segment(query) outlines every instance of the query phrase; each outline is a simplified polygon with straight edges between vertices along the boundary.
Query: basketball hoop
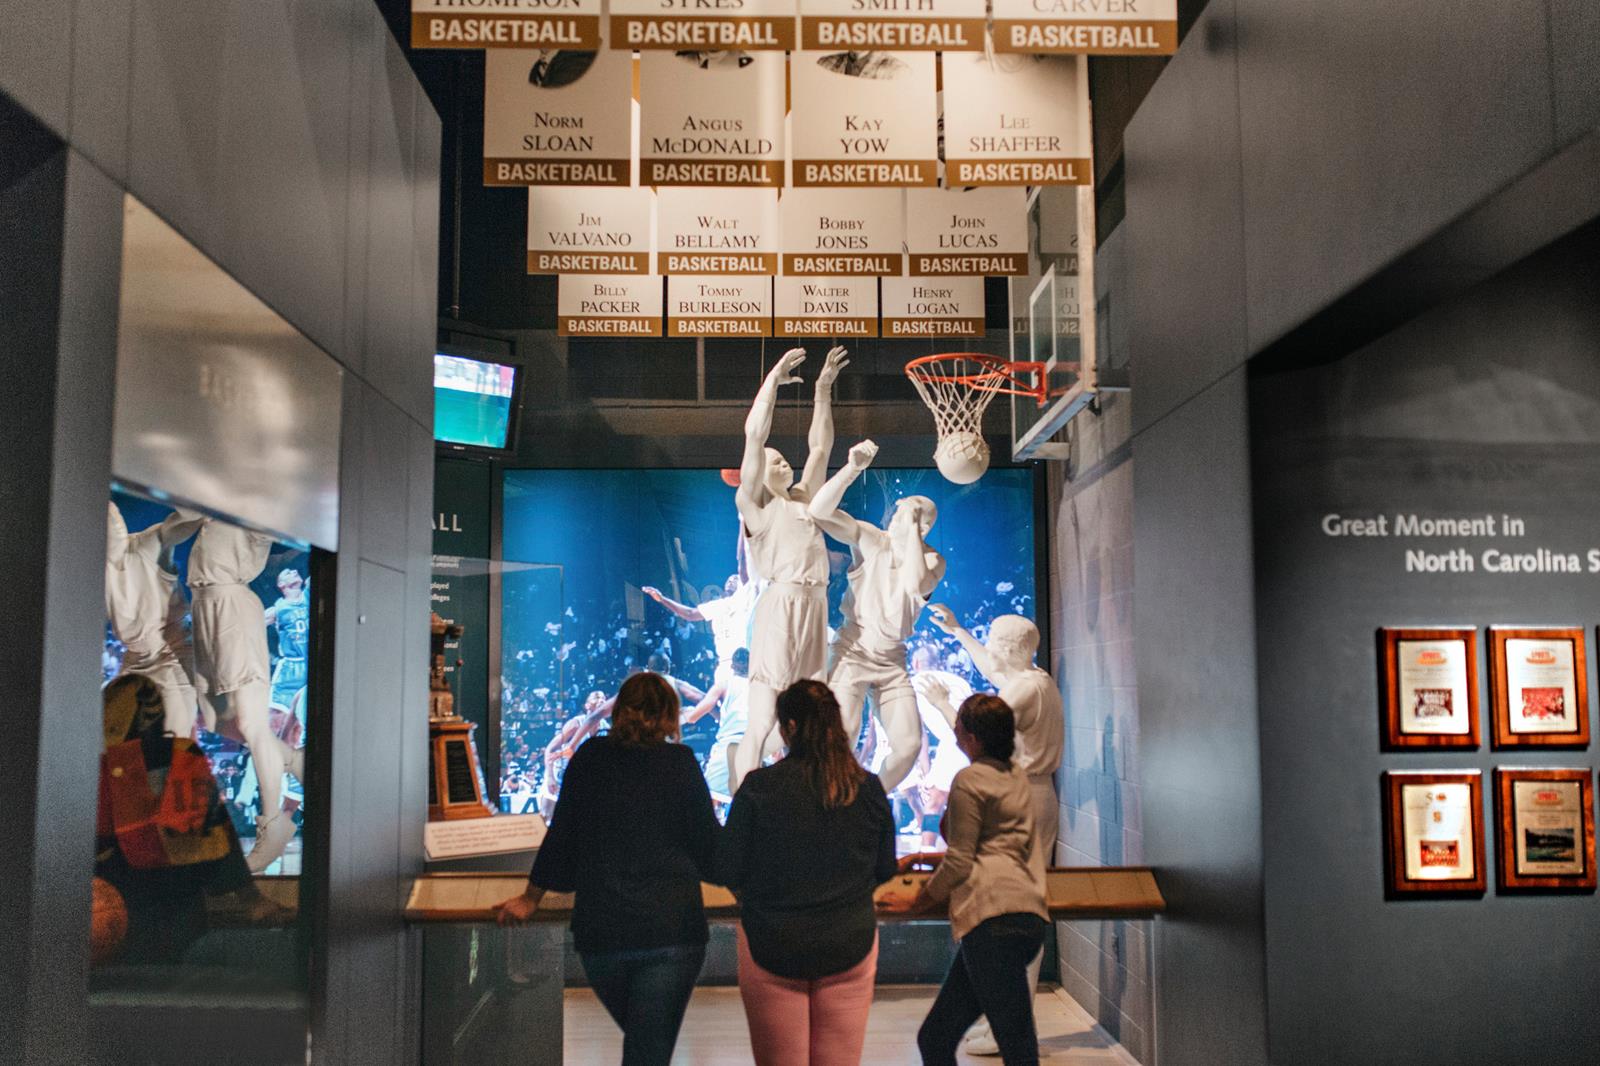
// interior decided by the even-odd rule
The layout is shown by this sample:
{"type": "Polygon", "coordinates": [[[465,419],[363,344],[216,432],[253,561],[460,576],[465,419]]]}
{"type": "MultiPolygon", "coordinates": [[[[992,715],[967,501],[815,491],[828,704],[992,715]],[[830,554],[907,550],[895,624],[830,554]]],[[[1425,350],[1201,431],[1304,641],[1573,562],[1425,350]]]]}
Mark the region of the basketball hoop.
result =
{"type": "Polygon", "coordinates": [[[989,449],[981,433],[984,412],[997,394],[1033,396],[1041,407],[1048,401],[1043,363],[1007,361],[980,353],[946,353],[917,358],[905,364],[905,372],[934,416],[938,441],[934,456],[938,469],[949,481],[967,485],[982,476],[989,464],[989,449]]]}

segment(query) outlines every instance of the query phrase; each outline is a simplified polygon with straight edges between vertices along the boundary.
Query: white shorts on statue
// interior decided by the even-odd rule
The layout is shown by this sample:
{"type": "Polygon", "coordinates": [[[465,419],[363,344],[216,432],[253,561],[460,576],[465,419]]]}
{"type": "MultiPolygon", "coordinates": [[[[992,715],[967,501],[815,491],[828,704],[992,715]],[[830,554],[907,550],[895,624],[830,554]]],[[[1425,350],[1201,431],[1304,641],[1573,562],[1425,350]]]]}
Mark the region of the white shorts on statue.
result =
{"type": "Polygon", "coordinates": [[[757,602],[753,616],[750,640],[750,681],[764,684],[779,692],[799,680],[823,679],[827,652],[827,610],[825,589],[821,586],[774,583],[768,586],[757,602]]]}
{"type": "Polygon", "coordinates": [[[253,682],[267,684],[270,680],[270,665],[263,605],[246,584],[204,585],[194,589],[191,610],[198,687],[207,695],[214,696],[233,692],[253,682]]]}

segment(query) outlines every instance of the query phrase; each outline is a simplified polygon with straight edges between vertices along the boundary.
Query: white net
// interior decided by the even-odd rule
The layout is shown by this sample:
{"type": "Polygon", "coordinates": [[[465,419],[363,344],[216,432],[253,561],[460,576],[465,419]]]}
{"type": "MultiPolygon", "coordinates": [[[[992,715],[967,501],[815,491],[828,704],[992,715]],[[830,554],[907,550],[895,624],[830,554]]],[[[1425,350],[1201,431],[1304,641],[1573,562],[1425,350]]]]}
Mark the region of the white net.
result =
{"type": "Polygon", "coordinates": [[[1010,380],[1000,360],[964,355],[954,355],[934,360],[921,361],[907,368],[907,374],[924,402],[933,414],[939,438],[974,435],[981,438],[983,415],[996,394],[1010,380]]]}

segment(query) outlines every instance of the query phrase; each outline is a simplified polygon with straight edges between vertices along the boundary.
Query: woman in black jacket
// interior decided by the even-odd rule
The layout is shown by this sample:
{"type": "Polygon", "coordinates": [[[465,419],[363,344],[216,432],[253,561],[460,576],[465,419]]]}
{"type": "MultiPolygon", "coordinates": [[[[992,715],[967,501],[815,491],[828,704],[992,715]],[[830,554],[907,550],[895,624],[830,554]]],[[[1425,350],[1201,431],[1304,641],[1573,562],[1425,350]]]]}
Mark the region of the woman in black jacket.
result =
{"type": "Polygon", "coordinates": [[[691,749],[676,742],[680,709],[675,691],[657,674],[640,672],[627,679],[616,696],[610,734],[586,741],[571,758],[547,835],[536,858],[525,892],[498,905],[497,916],[502,925],[530,920],[545,892],[576,892],[571,923],[575,946],[596,995],[624,1033],[622,1066],[665,1066],[670,1060],[682,1019],[704,960],[707,931],[700,885],[710,876],[718,828],[706,784],[691,749]]]}

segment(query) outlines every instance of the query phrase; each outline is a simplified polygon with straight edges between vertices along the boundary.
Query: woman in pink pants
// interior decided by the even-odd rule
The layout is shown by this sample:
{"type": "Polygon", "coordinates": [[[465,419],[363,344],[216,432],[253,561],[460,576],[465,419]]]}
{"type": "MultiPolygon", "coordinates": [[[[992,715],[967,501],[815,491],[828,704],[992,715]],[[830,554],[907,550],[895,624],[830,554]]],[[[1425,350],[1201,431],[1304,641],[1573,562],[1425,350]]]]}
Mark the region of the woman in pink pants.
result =
{"type": "Polygon", "coordinates": [[[893,817],[882,784],[857,764],[843,728],[839,705],[826,684],[804,680],[783,691],[777,701],[778,727],[790,753],[780,763],[747,774],[734,799],[718,851],[719,877],[740,899],[739,980],[757,1066],[857,1066],[860,1062],[876,972],[877,926],[872,892],[896,873],[893,817]]]}

